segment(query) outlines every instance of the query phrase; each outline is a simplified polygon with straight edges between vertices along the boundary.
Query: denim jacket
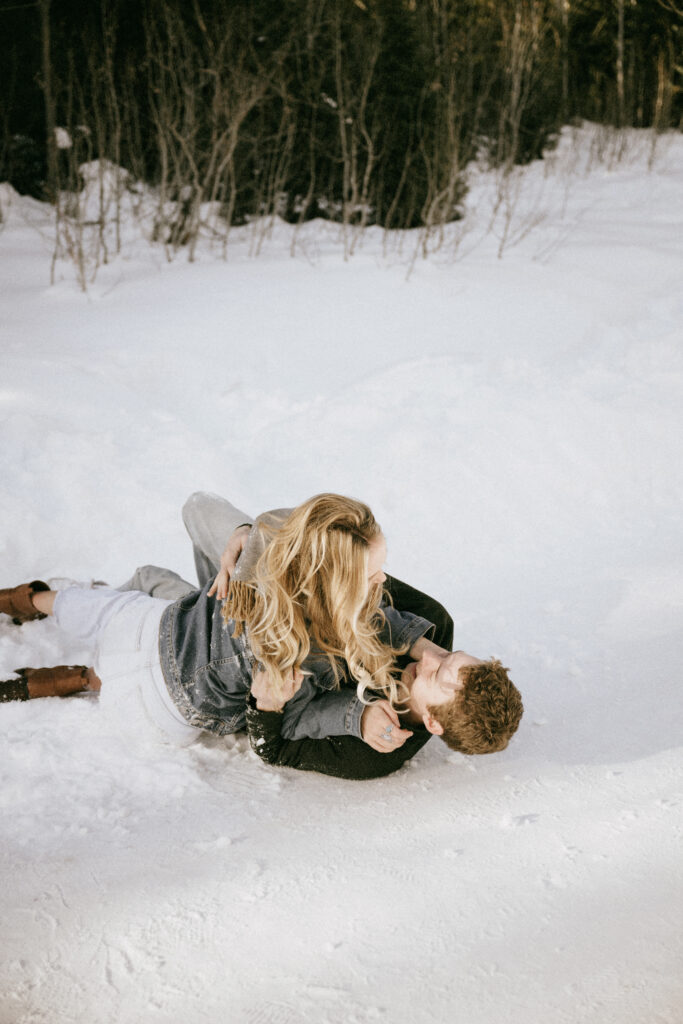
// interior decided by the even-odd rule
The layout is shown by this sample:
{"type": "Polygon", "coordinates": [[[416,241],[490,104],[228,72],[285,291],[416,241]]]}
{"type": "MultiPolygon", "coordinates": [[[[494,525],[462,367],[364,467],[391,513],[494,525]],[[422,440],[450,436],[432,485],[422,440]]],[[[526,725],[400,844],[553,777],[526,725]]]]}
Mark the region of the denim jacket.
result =
{"type": "MultiPolygon", "coordinates": [[[[171,697],[185,719],[194,726],[221,734],[233,733],[246,727],[245,701],[251,686],[253,658],[245,632],[235,637],[234,622],[224,623],[220,601],[208,597],[209,581],[203,589],[187,594],[166,609],[160,624],[160,652],[162,669],[171,697]]],[[[360,737],[361,717],[365,705],[360,701],[351,682],[337,690],[331,664],[322,654],[312,651],[301,666],[306,673],[302,686],[285,706],[281,721],[282,736],[287,740],[312,739],[348,735],[360,737]]],[[[424,618],[383,603],[381,609],[383,619],[379,631],[381,642],[397,647],[412,645],[419,637],[433,633],[433,624],[424,618]]],[[[260,526],[275,527],[285,519],[291,510],[281,509],[257,517],[233,578],[248,580],[260,555],[267,545],[269,532],[260,526]]],[[[226,524],[233,528],[249,520],[240,511],[225,503],[234,515],[234,523],[226,524]]]]}
{"type": "MultiPolygon", "coordinates": [[[[204,588],[186,595],[167,608],[161,620],[159,640],[162,669],[171,697],[183,716],[191,725],[224,735],[245,729],[245,701],[251,685],[253,659],[245,632],[235,637],[233,621],[223,622],[221,603],[208,596],[209,582],[204,588]]],[[[360,719],[365,705],[357,697],[355,687],[344,685],[337,691],[331,665],[323,655],[312,652],[301,665],[306,673],[302,687],[284,707],[281,730],[285,739],[318,738],[339,735],[360,736],[360,719]]],[[[383,623],[378,633],[382,641],[393,646],[411,645],[420,637],[433,631],[432,623],[409,612],[402,612],[382,603],[383,623]]]]}

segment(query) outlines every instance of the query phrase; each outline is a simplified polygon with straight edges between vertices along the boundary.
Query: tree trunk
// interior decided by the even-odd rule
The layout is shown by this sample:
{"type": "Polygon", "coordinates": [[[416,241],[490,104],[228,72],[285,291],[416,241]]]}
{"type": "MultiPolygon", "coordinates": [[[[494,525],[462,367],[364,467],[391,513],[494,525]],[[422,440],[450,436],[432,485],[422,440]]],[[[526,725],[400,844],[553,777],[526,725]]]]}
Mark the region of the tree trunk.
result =
{"type": "Polygon", "coordinates": [[[47,189],[48,197],[52,202],[56,199],[58,191],[58,176],[54,95],[52,88],[50,13],[50,0],[40,0],[42,48],[42,83],[45,105],[46,142],[47,158],[47,189]]]}
{"type": "Polygon", "coordinates": [[[618,18],[616,48],[617,52],[616,63],[617,93],[617,127],[622,128],[625,122],[624,74],[624,0],[617,0],[617,12],[618,18]]]}

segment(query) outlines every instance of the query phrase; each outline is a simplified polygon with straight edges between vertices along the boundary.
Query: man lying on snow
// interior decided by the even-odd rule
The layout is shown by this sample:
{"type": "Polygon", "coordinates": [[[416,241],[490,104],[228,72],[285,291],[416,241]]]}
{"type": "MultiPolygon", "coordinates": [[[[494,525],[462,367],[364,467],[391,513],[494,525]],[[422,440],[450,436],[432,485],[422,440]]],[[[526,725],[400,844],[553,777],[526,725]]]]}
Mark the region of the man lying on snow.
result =
{"type": "Polygon", "coordinates": [[[63,631],[95,645],[94,668],[19,669],[20,678],[1,685],[0,701],[67,694],[103,687],[109,703],[127,701],[126,713],[142,720],[166,738],[186,745],[204,729],[224,735],[247,729],[253,750],[265,761],[357,780],[390,774],[411,757],[436,733],[453,749],[469,754],[502,751],[516,730],[522,715],[521,697],[498,660],[483,661],[459,651],[451,653],[453,622],[443,607],[432,599],[382,572],[387,544],[368,506],[332,493],[316,496],[295,509],[266,513],[253,522],[222,498],[201,493],[190,496],[182,514],[194,546],[200,591],[165,568],[143,567],[120,589],[71,587],[55,593],[39,580],[0,592],[0,610],[19,623],[52,614],[63,631]]]}

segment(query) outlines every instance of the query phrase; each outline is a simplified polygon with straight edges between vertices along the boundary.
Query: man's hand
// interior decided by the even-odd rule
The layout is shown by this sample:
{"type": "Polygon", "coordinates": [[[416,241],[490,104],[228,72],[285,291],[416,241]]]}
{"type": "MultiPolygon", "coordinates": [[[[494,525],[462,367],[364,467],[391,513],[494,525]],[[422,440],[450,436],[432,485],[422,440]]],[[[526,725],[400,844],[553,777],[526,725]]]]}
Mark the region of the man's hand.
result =
{"type": "Polygon", "coordinates": [[[211,588],[208,592],[208,596],[214,596],[219,600],[223,600],[227,597],[229,580],[235,569],[237,561],[246,544],[251,527],[244,525],[235,530],[230,537],[220,560],[220,569],[211,588]]]}
{"type": "Polygon", "coordinates": [[[429,653],[442,658],[446,657],[452,653],[438,646],[424,636],[417,639],[411,647],[408,653],[409,657],[418,662],[425,653],[429,653]]]}
{"type": "Polygon", "coordinates": [[[291,670],[285,677],[281,694],[276,690],[264,669],[254,671],[251,691],[258,709],[264,711],[282,711],[283,707],[295,694],[301,687],[304,677],[304,672],[291,670]]]}
{"type": "Polygon", "coordinates": [[[362,739],[375,750],[382,753],[387,753],[399,748],[412,735],[412,731],[401,729],[398,714],[387,700],[383,700],[368,705],[362,713],[361,722],[361,731],[362,739]]]}

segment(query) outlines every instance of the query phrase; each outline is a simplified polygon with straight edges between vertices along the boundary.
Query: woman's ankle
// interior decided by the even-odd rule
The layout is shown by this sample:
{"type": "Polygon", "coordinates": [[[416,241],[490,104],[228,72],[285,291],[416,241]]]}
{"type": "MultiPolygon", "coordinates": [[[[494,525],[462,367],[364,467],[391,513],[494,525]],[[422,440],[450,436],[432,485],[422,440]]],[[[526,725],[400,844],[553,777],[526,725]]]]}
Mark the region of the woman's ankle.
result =
{"type": "Polygon", "coordinates": [[[57,591],[46,590],[44,591],[33,591],[31,594],[31,602],[37,611],[45,615],[52,615],[55,598],[57,591]]]}

